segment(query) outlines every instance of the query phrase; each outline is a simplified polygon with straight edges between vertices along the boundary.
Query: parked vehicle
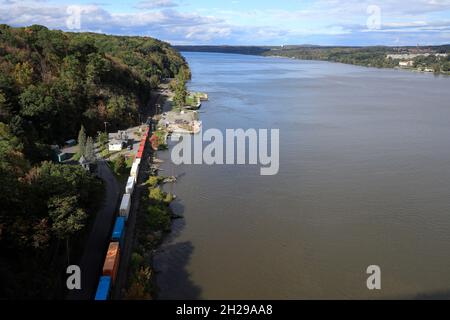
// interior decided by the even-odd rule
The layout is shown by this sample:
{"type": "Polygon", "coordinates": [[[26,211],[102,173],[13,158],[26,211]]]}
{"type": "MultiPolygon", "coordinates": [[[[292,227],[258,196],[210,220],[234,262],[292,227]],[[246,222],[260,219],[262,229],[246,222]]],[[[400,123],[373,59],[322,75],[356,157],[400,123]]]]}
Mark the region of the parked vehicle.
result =
{"type": "Polygon", "coordinates": [[[70,140],[65,141],[65,145],[69,147],[75,146],[77,143],[78,142],[74,139],[70,139],[70,140]]]}

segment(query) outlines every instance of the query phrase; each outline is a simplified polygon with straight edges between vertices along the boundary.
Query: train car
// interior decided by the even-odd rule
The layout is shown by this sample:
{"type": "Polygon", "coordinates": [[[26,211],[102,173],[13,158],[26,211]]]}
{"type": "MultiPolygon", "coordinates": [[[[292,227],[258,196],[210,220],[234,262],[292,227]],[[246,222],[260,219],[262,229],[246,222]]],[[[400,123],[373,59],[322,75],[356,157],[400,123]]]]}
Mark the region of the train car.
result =
{"type": "Polygon", "coordinates": [[[120,208],[120,216],[125,217],[126,221],[128,218],[131,206],[131,198],[130,194],[124,194],[121,201],[120,208]]]}
{"type": "Polygon", "coordinates": [[[139,157],[139,152],[138,154],[135,161],[133,163],[130,172],[130,176],[134,178],[134,179],[136,183],[138,175],[140,162],[140,159],[138,163],[138,161],[142,156],[142,152],[139,158],[138,155],[139,157]]]}
{"type": "Polygon", "coordinates": [[[116,219],[113,230],[111,238],[111,242],[119,242],[119,247],[123,249],[123,244],[125,236],[125,217],[119,216],[116,219]]]}
{"type": "Polygon", "coordinates": [[[111,287],[111,277],[109,276],[101,276],[98,285],[95,297],[95,300],[108,300],[110,295],[111,287]]]}
{"type": "Polygon", "coordinates": [[[132,195],[134,190],[135,185],[135,181],[134,178],[135,177],[129,176],[127,181],[125,189],[125,193],[132,195]]]}
{"type": "Polygon", "coordinates": [[[111,286],[113,286],[115,282],[116,277],[119,265],[120,257],[120,250],[119,243],[117,242],[110,242],[103,266],[103,273],[102,271],[103,276],[107,276],[111,277],[111,286]]]}
{"type": "Polygon", "coordinates": [[[138,159],[142,158],[143,154],[143,150],[141,150],[137,152],[136,158],[138,159]]]}

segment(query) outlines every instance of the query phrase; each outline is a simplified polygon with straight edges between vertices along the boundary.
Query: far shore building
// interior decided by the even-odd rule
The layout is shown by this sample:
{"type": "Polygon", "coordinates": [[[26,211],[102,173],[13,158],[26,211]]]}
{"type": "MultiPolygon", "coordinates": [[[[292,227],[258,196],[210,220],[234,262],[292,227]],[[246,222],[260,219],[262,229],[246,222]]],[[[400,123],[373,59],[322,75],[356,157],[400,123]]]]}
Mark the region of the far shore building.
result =
{"type": "Polygon", "coordinates": [[[400,67],[413,67],[414,63],[414,61],[412,60],[408,60],[410,61],[400,61],[399,64],[400,67]]]}

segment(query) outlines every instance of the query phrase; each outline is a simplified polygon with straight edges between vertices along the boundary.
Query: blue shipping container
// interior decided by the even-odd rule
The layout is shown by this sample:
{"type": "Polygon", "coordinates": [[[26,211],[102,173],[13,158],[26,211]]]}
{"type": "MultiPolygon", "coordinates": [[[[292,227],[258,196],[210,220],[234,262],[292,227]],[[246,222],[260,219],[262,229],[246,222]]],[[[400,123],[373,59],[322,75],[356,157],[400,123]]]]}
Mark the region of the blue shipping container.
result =
{"type": "Polygon", "coordinates": [[[116,219],[112,234],[111,240],[114,242],[119,242],[120,246],[122,246],[125,230],[125,217],[121,216],[118,216],[116,219]]]}
{"type": "Polygon", "coordinates": [[[101,276],[99,282],[97,290],[95,297],[95,300],[108,300],[111,286],[111,277],[109,276],[101,276]]]}

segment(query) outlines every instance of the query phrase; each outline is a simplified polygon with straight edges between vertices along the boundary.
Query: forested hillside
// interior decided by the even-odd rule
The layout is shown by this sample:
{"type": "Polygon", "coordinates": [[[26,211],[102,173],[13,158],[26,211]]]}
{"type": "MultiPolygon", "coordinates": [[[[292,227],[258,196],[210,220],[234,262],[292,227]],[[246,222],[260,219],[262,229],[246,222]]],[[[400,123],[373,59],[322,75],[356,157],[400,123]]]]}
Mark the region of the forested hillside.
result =
{"type": "Polygon", "coordinates": [[[98,207],[102,194],[102,182],[79,166],[55,164],[51,162],[50,144],[60,144],[71,138],[76,138],[82,124],[91,136],[104,129],[104,122],[108,122],[109,131],[137,124],[140,109],[148,106],[152,91],[163,78],[172,77],[181,71],[188,71],[185,61],[169,44],[151,38],[110,36],[91,33],[67,33],[60,31],[52,31],[39,25],[23,28],[13,28],[0,24],[0,252],[0,298],[18,298],[37,297],[44,298],[61,297],[63,276],[69,259],[79,252],[87,227],[98,207]]]}

